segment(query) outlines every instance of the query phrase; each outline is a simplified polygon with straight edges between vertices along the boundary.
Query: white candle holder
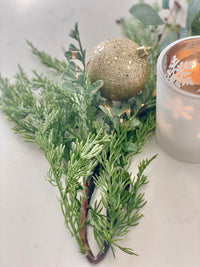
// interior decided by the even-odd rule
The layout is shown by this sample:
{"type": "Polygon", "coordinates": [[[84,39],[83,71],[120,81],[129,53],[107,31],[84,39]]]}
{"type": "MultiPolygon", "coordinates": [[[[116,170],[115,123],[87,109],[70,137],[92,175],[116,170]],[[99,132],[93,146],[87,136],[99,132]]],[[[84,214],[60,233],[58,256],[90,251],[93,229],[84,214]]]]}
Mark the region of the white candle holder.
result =
{"type": "Polygon", "coordinates": [[[194,163],[200,163],[200,36],[194,36],[192,37],[184,38],[174,42],[165,48],[161,53],[158,59],[157,68],[157,119],[156,138],[161,147],[170,155],[176,159],[182,161],[194,163]]]}

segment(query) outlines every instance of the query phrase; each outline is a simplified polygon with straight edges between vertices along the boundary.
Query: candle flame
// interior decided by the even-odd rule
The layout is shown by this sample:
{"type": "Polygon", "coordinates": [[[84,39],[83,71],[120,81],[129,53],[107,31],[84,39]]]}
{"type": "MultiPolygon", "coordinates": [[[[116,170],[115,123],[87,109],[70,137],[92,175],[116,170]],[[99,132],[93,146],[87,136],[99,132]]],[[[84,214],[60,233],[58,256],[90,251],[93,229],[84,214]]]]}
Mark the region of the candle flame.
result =
{"type": "Polygon", "coordinates": [[[192,69],[196,68],[197,64],[197,60],[196,59],[192,61],[192,69]]]}

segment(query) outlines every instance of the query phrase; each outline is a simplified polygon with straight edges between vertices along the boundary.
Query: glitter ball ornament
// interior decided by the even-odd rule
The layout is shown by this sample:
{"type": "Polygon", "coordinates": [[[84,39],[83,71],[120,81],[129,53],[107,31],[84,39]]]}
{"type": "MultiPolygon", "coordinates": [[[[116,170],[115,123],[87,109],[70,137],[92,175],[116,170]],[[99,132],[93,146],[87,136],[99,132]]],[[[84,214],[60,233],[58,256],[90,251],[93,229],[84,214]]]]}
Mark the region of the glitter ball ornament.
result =
{"type": "Polygon", "coordinates": [[[125,38],[112,38],[104,41],[95,47],[89,58],[87,65],[87,72],[92,82],[99,80],[103,80],[104,84],[101,90],[102,96],[108,99],[117,101],[122,100],[126,100],[138,94],[144,87],[147,81],[149,74],[149,61],[147,56],[149,48],[141,47],[135,42],[125,38]]]}

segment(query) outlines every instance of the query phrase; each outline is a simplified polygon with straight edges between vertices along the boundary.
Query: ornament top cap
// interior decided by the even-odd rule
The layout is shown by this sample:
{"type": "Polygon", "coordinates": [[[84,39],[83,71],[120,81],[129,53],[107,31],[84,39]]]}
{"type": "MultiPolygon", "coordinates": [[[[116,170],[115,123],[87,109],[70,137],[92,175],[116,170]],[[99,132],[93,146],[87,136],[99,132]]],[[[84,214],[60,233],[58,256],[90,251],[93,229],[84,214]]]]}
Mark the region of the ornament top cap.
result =
{"type": "Polygon", "coordinates": [[[138,48],[137,49],[137,53],[141,58],[149,56],[150,52],[150,51],[152,48],[153,47],[148,47],[142,46],[138,48]]]}

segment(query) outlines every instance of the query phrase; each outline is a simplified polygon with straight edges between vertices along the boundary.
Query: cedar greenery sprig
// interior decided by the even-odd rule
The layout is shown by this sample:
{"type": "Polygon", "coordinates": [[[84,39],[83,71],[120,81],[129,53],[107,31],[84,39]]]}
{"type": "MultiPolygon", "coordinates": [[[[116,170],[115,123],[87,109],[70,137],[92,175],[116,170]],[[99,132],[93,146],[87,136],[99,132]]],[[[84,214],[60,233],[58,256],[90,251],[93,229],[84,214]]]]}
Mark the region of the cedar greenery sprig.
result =
{"type": "Polygon", "coordinates": [[[65,54],[68,63],[54,59],[44,52],[39,51],[32,43],[28,42],[33,52],[45,66],[54,69],[63,82],[53,80],[33,70],[32,79],[28,77],[20,66],[17,74],[15,83],[11,83],[8,79],[0,77],[0,88],[1,92],[0,105],[1,109],[14,124],[14,132],[21,135],[26,141],[37,143],[51,166],[46,177],[50,184],[56,187],[59,193],[59,199],[66,226],[76,240],[80,250],[90,262],[95,264],[103,260],[110,246],[114,256],[116,247],[129,254],[136,254],[132,249],[120,246],[120,240],[134,227],[138,224],[142,215],[140,210],[146,202],[141,189],[147,182],[147,178],[143,173],[154,157],[149,160],[143,160],[139,165],[135,178],[128,172],[133,156],[141,152],[142,147],[155,128],[155,109],[146,109],[139,113],[141,107],[135,102],[131,105],[124,102],[118,110],[101,99],[100,91],[103,81],[97,81],[92,84],[87,76],[85,68],[85,51],[82,47],[77,23],[69,35],[77,42],[78,46],[70,44],[69,49],[65,54]],[[97,256],[94,255],[89,244],[87,232],[88,225],[92,227],[95,239],[100,250],[97,256]],[[100,193],[100,199],[93,200],[93,194],[97,189],[100,193]]]}

